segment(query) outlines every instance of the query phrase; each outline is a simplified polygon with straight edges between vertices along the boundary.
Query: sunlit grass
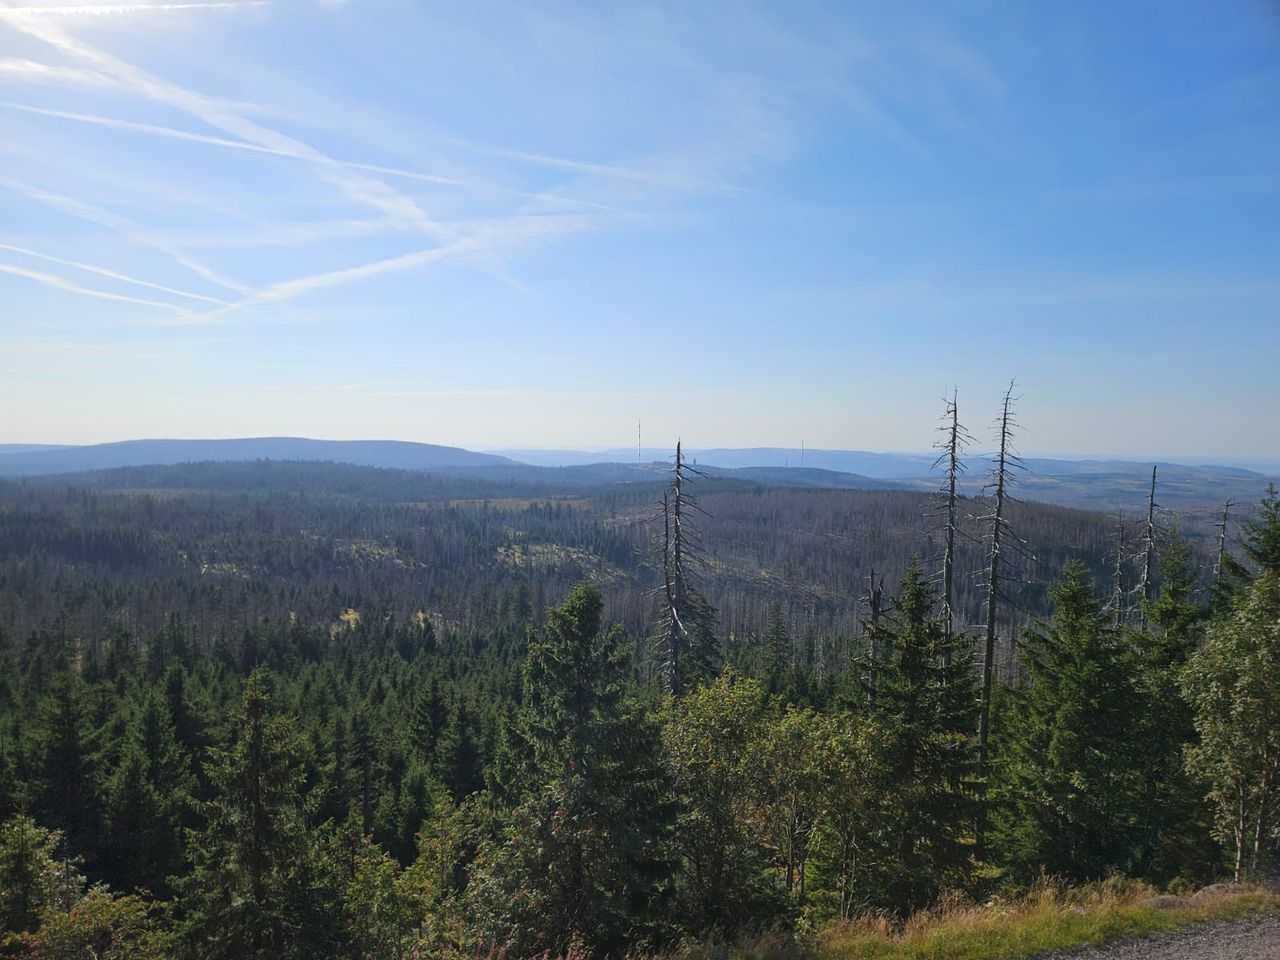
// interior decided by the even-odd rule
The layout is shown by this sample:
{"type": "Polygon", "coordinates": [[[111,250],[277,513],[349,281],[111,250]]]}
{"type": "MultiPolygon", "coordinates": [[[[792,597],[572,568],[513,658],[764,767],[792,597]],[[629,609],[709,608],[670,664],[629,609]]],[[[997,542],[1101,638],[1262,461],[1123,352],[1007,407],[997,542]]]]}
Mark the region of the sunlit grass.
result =
{"type": "Polygon", "coordinates": [[[1020,899],[996,899],[982,904],[954,901],[916,915],[903,924],[876,915],[826,925],[814,937],[799,941],[774,933],[743,939],[733,943],[689,943],[666,960],[1005,960],[1173,931],[1200,922],[1230,919],[1280,911],[1280,895],[1258,888],[1230,888],[1195,898],[1161,897],[1148,885],[1122,880],[1109,880],[1098,884],[1069,889],[1048,881],[1020,899]]]}
{"type": "Polygon", "coordinates": [[[1141,885],[1109,883],[1067,892],[1049,883],[1017,901],[951,905],[913,917],[904,925],[895,925],[876,917],[828,926],[819,935],[814,949],[818,960],[989,960],[1028,957],[1041,953],[1172,931],[1190,924],[1280,910],[1280,896],[1258,889],[1237,890],[1193,900],[1165,900],[1172,906],[1153,906],[1154,891],[1141,885]]]}

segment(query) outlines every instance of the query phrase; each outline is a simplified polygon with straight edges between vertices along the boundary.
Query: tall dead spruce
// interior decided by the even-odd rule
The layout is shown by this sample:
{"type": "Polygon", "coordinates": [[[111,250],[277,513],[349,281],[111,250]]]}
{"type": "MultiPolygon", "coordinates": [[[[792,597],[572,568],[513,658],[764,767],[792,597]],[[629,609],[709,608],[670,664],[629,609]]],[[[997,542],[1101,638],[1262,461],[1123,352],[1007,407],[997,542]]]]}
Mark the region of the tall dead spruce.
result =
{"type": "Polygon", "coordinates": [[[1128,612],[1124,573],[1126,560],[1125,522],[1123,515],[1117,515],[1117,520],[1115,553],[1113,560],[1112,593],[1108,606],[1111,608],[1113,628],[1118,629],[1124,625],[1128,612]]]}
{"type": "Polygon", "coordinates": [[[677,442],[672,478],[659,507],[662,524],[663,609],[659,624],[658,637],[666,688],[670,694],[677,695],[682,691],[687,671],[685,660],[692,644],[691,632],[695,627],[696,613],[692,607],[701,600],[692,584],[693,570],[706,565],[701,550],[701,536],[695,520],[696,514],[706,515],[688,489],[690,477],[705,477],[703,473],[685,462],[681,442],[677,442]]]}
{"type": "Polygon", "coordinates": [[[1225,567],[1227,555],[1227,532],[1229,521],[1229,510],[1237,504],[1234,500],[1227,499],[1224,503],[1221,519],[1216,526],[1218,530],[1218,544],[1215,562],[1213,570],[1213,582],[1215,589],[1220,589],[1225,575],[1225,567]]]}
{"type": "Polygon", "coordinates": [[[1155,521],[1156,504],[1155,497],[1157,478],[1157,466],[1153,465],[1149,493],[1147,515],[1142,538],[1142,563],[1137,591],[1139,603],[1139,627],[1142,632],[1146,633],[1148,608],[1152,598],[1152,585],[1154,569],[1157,534],[1157,527],[1155,521]]]}
{"type": "MultiPolygon", "coordinates": [[[[996,421],[999,450],[988,486],[993,492],[993,512],[979,519],[988,525],[988,562],[986,572],[986,620],[979,717],[978,744],[981,792],[985,794],[992,692],[997,631],[997,617],[1002,587],[1006,577],[1004,555],[1006,550],[1013,550],[1027,556],[1025,546],[1012,529],[1006,516],[1008,503],[1013,499],[1009,491],[1016,481],[1016,472],[1025,469],[1013,446],[1013,433],[1018,427],[1013,415],[1015,381],[1011,380],[1003,399],[1001,413],[996,421]]],[[[975,833],[976,844],[980,852],[982,847],[983,824],[979,821],[975,833]]]]}
{"type": "Polygon", "coordinates": [[[944,486],[939,496],[940,502],[938,510],[943,519],[942,600],[944,625],[949,638],[954,633],[954,574],[957,536],[963,536],[958,527],[958,483],[964,471],[963,454],[974,440],[958,419],[957,393],[953,390],[952,396],[944,399],[945,409],[939,430],[944,436],[934,445],[940,452],[933,466],[943,468],[945,472],[944,486]]]}

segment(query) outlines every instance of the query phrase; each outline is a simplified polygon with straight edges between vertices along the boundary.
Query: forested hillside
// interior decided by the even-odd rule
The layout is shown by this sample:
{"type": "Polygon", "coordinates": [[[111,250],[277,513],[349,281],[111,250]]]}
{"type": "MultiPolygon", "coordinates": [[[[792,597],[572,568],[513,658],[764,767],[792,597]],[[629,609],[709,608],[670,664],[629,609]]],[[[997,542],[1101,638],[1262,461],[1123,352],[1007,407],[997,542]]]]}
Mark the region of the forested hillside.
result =
{"type": "Polygon", "coordinates": [[[757,929],[795,930],[872,911],[900,916],[947,896],[1023,890],[1045,871],[1083,881],[1117,871],[1163,883],[1262,874],[1276,856],[1280,665],[1280,503],[1271,495],[1219,560],[1213,531],[1164,519],[1146,551],[1135,524],[1117,561],[1114,517],[1007,502],[1002,588],[987,607],[991,501],[958,498],[951,609],[937,574],[946,551],[945,501],[911,492],[777,489],[678,473],[677,482],[552,491],[349,466],[268,462],[126,469],[0,486],[0,914],[10,955],[198,958],[565,954],[610,956],[757,929]],[[983,686],[985,612],[993,609],[994,684],[983,686]]]}
{"type": "MultiPolygon", "coordinates": [[[[407,623],[423,615],[438,629],[485,630],[515,601],[529,606],[535,621],[577,581],[588,578],[606,590],[608,615],[636,635],[653,625],[660,561],[656,512],[663,485],[649,482],[584,488],[536,487],[334,464],[260,461],[129,468],[53,478],[0,482],[0,548],[7,567],[0,588],[0,625],[19,635],[53,627],[90,638],[117,628],[139,639],[164,629],[174,615],[205,639],[238,637],[246,630],[288,617],[310,626],[328,627],[349,609],[367,618],[407,623]]],[[[781,488],[710,478],[697,482],[707,566],[701,573],[702,589],[718,612],[719,631],[728,643],[746,643],[763,632],[771,605],[778,603],[789,629],[798,636],[848,637],[860,634],[870,576],[897,582],[913,554],[936,567],[944,549],[936,499],[919,493],[781,488]]],[[[1079,557],[1100,577],[1110,576],[1117,521],[1098,514],[1040,504],[1013,504],[1011,519],[1028,548],[1018,562],[1002,617],[1015,624],[1047,612],[1047,583],[1068,557],[1079,557]]],[[[982,621],[983,501],[961,499],[957,605],[962,623],[982,621]]],[[[1213,563],[1214,533],[1190,516],[1181,525],[1199,569],[1213,563]]]]}

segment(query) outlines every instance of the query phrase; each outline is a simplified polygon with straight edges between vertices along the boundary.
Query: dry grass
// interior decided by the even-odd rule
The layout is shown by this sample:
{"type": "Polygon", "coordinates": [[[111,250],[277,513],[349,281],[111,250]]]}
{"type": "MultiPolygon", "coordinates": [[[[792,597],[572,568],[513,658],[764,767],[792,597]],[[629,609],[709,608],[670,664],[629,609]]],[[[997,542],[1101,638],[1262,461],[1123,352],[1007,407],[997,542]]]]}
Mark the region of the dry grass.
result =
{"type": "Polygon", "coordinates": [[[1010,900],[995,899],[981,905],[953,899],[900,924],[875,915],[828,925],[804,942],[779,934],[765,934],[733,942],[687,943],[664,960],[1006,960],[1172,931],[1196,923],[1280,911],[1280,894],[1260,888],[1240,887],[1213,888],[1193,897],[1159,896],[1149,885],[1118,879],[1070,889],[1048,880],[1024,897],[1010,900]]]}
{"type": "Polygon", "coordinates": [[[1280,895],[1254,888],[1229,889],[1195,898],[1156,897],[1153,888],[1127,881],[1111,881],[1068,891],[1053,883],[1045,883],[1025,897],[1014,901],[994,901],[984,904],[951,903],[913,917],[904,925],[895,925],[879,917],[828,926],[819,933],[812,950],[818,960],[991,960],[1030,957],[1038,953],[1096,944],[1116,939],[1146,936],[1209,920],[1236,918],[1256,913],[1280,910],[1280,895]]]}

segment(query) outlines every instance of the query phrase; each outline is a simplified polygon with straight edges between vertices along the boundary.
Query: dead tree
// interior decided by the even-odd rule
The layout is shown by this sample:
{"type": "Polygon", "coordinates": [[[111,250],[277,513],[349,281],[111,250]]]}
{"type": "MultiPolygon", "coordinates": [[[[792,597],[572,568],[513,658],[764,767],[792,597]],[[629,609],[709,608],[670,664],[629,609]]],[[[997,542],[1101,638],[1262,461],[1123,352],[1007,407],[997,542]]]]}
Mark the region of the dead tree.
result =
{"type": "Polygon", "coordinates": [[[937,428],[944,436],[934,447],[941,451],[934,464],[935,468],[942,467],[945,471],[944,487],[940,494],[941,502],[939,512],[943,517],[944,551],[942,561],[942,594],[943,620],[948,638],[954,632],[954,571],[958,530],[957,506],[958,502],[958,483],[965,469],[962,457],[973,438],[958,420],[957,393],[953,390],[952,397],[944,398],[945,408],[942,425],[937,428]]]}
{"type": "Polygon", "coordinates": [[[1141,542],[1143,543],[1142,564],[1138,586],[1139,614],[1139,627],[1142,632],[1146,633],[1148,609],[1151,599],[1157,530],[1155,522],[1155,514],[1156,506],[1155,495],[1157,479],[1157,466],[1153,465],[1149,493],[1147,517],[1141,542]]]}
{"type": "Polygon", "coordinates": [[[688,489],[690,477],[705,475],[684,461],[681,445],[678,441],[671,483],[664,493],[660,508],[663,525],[662,557],[663,577],[663,610],[660,622],[659,639],[667,691],[674,696],[682,691],[687,670],[684,659],[691,646],[691,634],[698,614],[692,607],[705,604],[692,585],[693,568],[706,565],[700,551],[700,534],[694,518],[699,512],[705,515],[688,489]]]}
{"type": "Polygon", "coordinates": [[[1113,625],[1117,630],[1122,626],[1127,616],[1126,593],[1124,586],[1124,569],[1127,558],[1125,550],[1125,522],[1122,515],[1117,515],[1116,545],[1113,566],[1113,587],[1109,605],[1113,616],[1113,625]]]}
{"type": "MultiPolygon", "coordinates": [[[[978,731],[979,784],[980,800],[985,798],[991,707],[997,628],[998,607],[1005,573],[1004,566],[1004,550],[1009,549],[1021,550],[1025,547],[1010,527],[1006,514],[1008,503],[1013,500],[1009,490],[1016,481],[1016,472],[1024,468],[1014,448],[1013,434],[1019,428],[1013,415],[1015,381],[1011,380],[1003,398],[1001,412],[995,421],[998,444],[998,454],[988,485],[993,493],[993,508],[990,514],[980,519],[989,525],[988,562],[986,572],[986,617],[978,731]]],[[[975,829],[975,844],[981,856],[985,814],[980,813],[975,829]]]]}
{"type": "Polygon", "coordinates": [[[1214,590],[1221,590],[1227,554],[1226,550],[1227,534],[1229,519],[1229,511],[1236,502],[1228,498],[1224,503],[1221,519],[1217,525],[1218,533],[1218,547],[1213,572],[1214,590]]]}

